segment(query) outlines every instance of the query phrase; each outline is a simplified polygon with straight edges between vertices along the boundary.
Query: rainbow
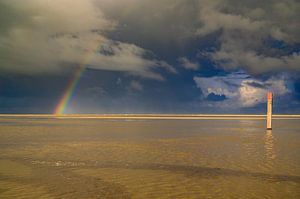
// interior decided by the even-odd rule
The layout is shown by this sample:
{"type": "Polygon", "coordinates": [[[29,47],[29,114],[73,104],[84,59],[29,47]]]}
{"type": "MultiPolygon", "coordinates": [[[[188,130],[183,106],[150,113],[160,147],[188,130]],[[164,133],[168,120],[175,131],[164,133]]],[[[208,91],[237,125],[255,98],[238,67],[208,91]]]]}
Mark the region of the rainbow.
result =
{"type": "Polygon", "coordinates": [[[95,42],[93,42],[91,48],[88,48],[87,53],[84,57],[83,61],[81,63],[77,68],[74,74],[67,86],[62,96],[56,106],[54,110],[53,114],[58,115],[64,114],[66,109],[71,101],[77,86],[80,80],[82,75],[84,72],[86,67],[84,67],[88,64],[92,57],[98,53],[97,49],[98,49],[101,44],[102,39],[100,39],[95,42]]]}

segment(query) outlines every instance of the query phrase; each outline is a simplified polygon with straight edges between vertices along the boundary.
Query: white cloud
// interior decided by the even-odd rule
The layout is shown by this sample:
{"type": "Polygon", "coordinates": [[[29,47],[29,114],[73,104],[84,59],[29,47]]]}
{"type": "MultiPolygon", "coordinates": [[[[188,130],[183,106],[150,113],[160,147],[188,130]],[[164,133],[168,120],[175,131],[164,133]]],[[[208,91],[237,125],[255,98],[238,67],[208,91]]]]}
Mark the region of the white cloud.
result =
{"type": "Polygon", "coordinates": [[[234,74],[229,75],[220,77],[194,77],[194,80],[197,86],[197,87],[201,89],[205,97],[212,93],[216,95],[225,95],[227,99],[226,101],[216,103],[220,106],[229,106],[248,107],[252,107],[258,104],[266,101],[266,95],[268,91],[272,91],[274,93],[275,97],[284,96],[291,92],[287,86],[287,81],[284,76],[277,78],[273,77],[265,81],[260,80],[252,78],[244,74],[234,74]]]}
{"type": "Polygon", "coordinates": [[[266,94],[268,91],[272,91],[275,95],[276,97],[281,96],[287,95],[291,91],[287,88],[286,83],[287,82],[283,79],[271,78],[264,82],[258,80],[252,79],[248,80],[244,80],[241,85],[238,89],[239,97],[239,101],[242,106],[248,107],[255,106],[255,105],[266,101],[266,94]],[[258,87],[253,85],[260,85],[263,87],[258,87]]]}

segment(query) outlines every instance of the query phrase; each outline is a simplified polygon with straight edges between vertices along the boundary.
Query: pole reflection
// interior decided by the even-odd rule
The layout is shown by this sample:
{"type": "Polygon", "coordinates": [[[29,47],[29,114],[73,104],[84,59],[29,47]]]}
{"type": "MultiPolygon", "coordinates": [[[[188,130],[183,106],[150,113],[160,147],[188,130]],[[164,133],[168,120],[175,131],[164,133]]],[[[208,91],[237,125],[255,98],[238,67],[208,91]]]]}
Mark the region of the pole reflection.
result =
{"type": "Polygon", "coordinates": [[[277,157],[276,156],[274,149],[274,138],[272,132],[272,130],[267,130],[265,136],[265,146],[264,146],[265,148],[266,156],[268,160],[273,160],[277,157]]]}

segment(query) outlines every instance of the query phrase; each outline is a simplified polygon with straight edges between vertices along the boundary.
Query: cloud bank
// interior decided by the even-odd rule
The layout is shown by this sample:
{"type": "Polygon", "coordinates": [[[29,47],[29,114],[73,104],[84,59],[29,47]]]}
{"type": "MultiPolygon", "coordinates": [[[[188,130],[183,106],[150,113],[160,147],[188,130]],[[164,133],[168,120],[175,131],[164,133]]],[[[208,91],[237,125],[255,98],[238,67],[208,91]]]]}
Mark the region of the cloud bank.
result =
{"type": "Polygon", "coordinates": [[[117,1],[99,0],[98,3],[106,15],[120,22],[117,37],[157,49],[165,53],[174,52],[182,57],[189,57],[181,54],[187,47],[189,42],[198,42],[199,50],[203,53],[207,51],[208,58],[221,68],[230,71],[238,69],[242,69],[253,75],[257,75],[271,73],[280,73],[284,71],[300,72],[299,48],[300,40],[300,24],[298,19],[300,18],[300,5],[299,1],[293,0],[269,0],[261,1],[245,0],[241,1],[233,0],[167,0],[157,1],[145,0],[141,1],[137,0],[123,0],[117,1]],[[215,35],[217,44],[208,50],[200,48],[206,45],[207,40],[210,35],[215,35]],[[276,46],[276,42],[281,43],[276,46]]]}
{"type": "Polygon", "coordinates": [[[124,42],[114,41],[106,37],[105,33],[113,31],[117,25],[116,21],[107,19],[93,0],[55,0],[51,1],[43,0],[26,0],[22,1],[14,0],[1,0],[0,5],[1,9],[0,14],[1,25],[0,34],[0,70],[5,71],[34,74],[37,73],[61,72],[65,70],[70,66],[84,65],[91,68],[105,70],[111,70],[128,72],[135,75],[158,79],[164,78],[153,70],[157,67],[162,68],[174,73],[176,72],[174,68],[165,62],[152,58],[147,58],[148,51],[136,45],[124,42]]]}
{"type": "Polygon", "coordinates": [[[210,54],[211,58],[216,64],[225,69],[230,70],[239,68],[247,71],[252,74],[259,74],[271,72],[294,71],[300,72],[300,55],[299,51],[289,52],[278,45],[271,46],[272,42],[279,41],[286,44],[286,46],[300,43],[300,25],[299,20],[300,14],[300,2],[292,0],[280,1],[275,0],[257,1],[248,1],[222,0],[212,1],[202,0],[199,6],[199,19],[203,24],[197,31],[198,36],[204,36],[220,30],[221,32],[219,39],[220,47],[210,54]]]}
{"type": "MultiPolygon", "coordinates": [[[[63,70],[65,65],[72,65],[86,62],[88,66],[98,69],[124,71],[155,78],[162,79],[159,74],[154,75],[153,68],[160,67],[165,68],[169,71],[175,72],[174,68],[162,60],[149,58],[149,51],[142,46],[147,46],[168,51],[179,51],[183,54],[185,43],[197,38],[201,40],[212,34],[219,32],[217,37],[218,45],[206,54],[218,67],[228,70],[242,69],[254,75],[273,72],[292,71],[300,72],[300,59],[299,50],[292,49],[300,44],[300,26],[299,22],[300,14],[300,3],[295,0],[287,0],[283,1],[275,0],[258,1],[246,0],[241,2],[234,0],[172,0],[154,1],[122,0],[118,1],[98,0],[55,0],[51,1],[43,0],[0,0],[0,16],[1,20],[0,39],[0,60],[1,70],[21,72],[36,72],[59,71],[63,70]],[[97,49],[109,47],[117,54],[98,54],[97,49]],[[106,36],[110,33],[121,40],[114,42],[106,36]],[[282,42],[285,46],[274,45],[275,41],[282,42]],[[91,60],[87,60],[88,54],[94,54],[91,60]]],[[[181,59],[182,65],[192,69],[197,67],[176,56],[174,59],[181,59]]],[[[199,49],[200,52],[206,49],[199,49]]]]}

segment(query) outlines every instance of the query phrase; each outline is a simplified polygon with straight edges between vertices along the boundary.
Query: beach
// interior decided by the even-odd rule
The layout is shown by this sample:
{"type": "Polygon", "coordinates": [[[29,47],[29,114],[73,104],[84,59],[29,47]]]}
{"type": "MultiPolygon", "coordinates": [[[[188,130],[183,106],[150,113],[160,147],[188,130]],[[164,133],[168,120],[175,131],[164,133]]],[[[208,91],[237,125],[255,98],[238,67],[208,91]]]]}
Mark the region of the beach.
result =
{"type": "Polygon", "coordinates": [[[124,115],[0,115],[0,198],[225,198],[300,198],[300,115],[273,115],[273,130],[267,132],[265,115],[152,115],[124,115]]]}

